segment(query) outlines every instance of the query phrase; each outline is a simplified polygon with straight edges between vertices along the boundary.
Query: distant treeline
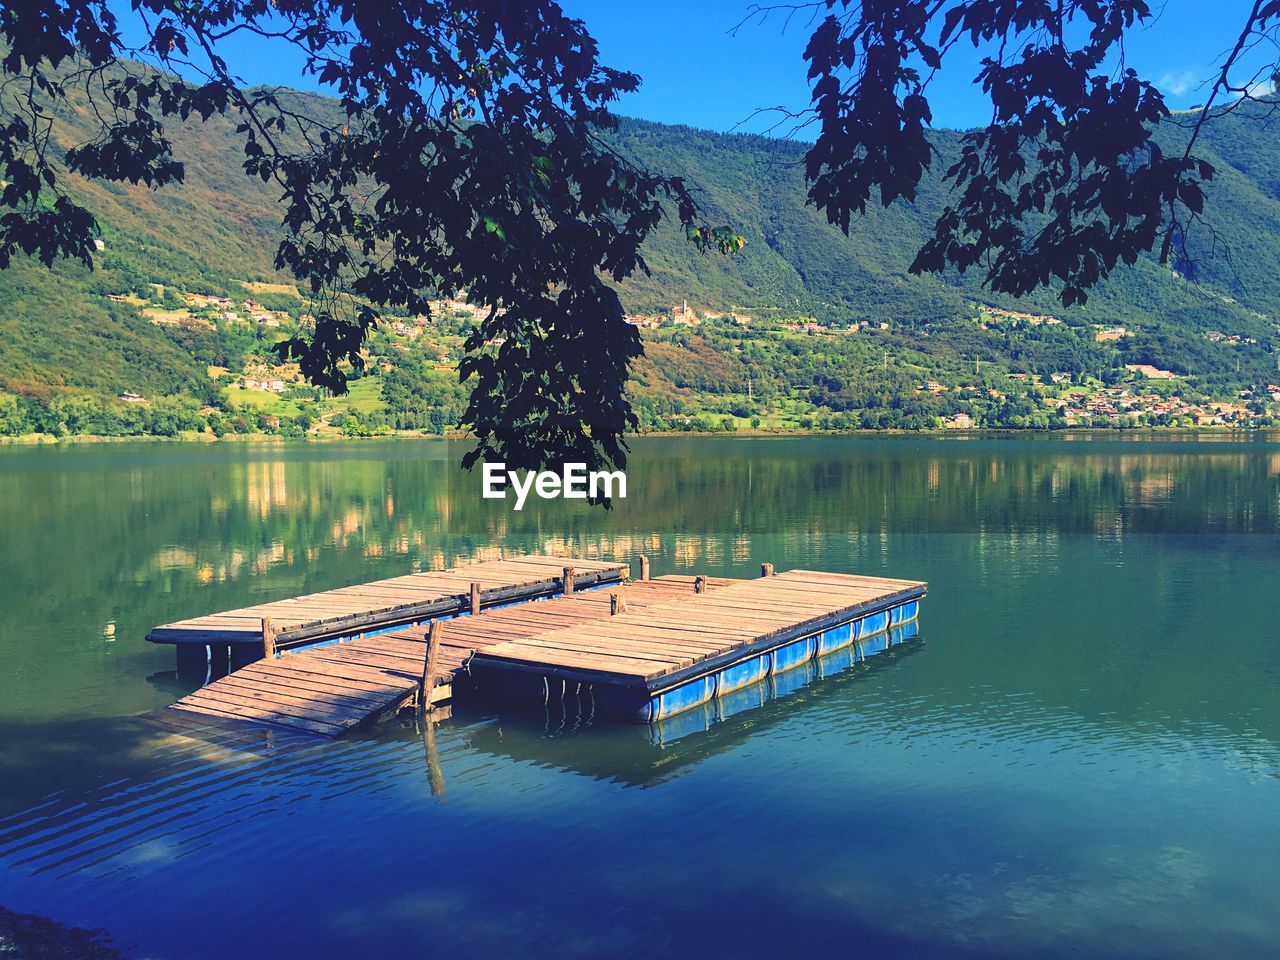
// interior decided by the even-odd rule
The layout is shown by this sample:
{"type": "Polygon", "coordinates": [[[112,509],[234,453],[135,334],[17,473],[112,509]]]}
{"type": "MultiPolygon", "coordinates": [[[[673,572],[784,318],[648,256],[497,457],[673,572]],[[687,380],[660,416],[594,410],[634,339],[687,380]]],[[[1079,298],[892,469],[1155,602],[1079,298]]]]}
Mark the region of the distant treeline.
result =
{"type": "Polygon", "coordinates": [[[315,424],[314,416],[305,412],[293,419],[260,414],[250,415],[208,409],[197,399],[181,396],[162,396],[145,403],[106,400],[86,395],[70,395],[41,398],[26,397],[0,392],[0,436],[43,434],[58,437],[77,435],[112,437],[150,436],[175,437],[187,432],[210,432],[217,436],[263,432],[300,437],[315,424]]]}

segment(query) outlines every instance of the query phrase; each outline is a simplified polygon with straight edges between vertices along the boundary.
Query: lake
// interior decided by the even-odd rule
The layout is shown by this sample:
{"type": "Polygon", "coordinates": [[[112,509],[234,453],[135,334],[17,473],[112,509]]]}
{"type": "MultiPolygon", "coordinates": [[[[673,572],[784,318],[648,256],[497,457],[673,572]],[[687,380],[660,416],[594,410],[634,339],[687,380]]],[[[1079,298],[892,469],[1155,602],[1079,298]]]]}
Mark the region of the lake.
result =
{"type": "Polygon", "coordinates": [[[1280,954],[1280,536],[1280,443],[1273,437],[1111,436],[662,439],[635,441],[627,496],[610,514],[574,506],[482,503],[445,442],[365,441],[342,444],[146,444],[0,449],[0,907],[104,933],[123,957],[653,956],[1274,957],[1280,954]],[[917,639],[753,709],[681,728],[591,725],[565,714],[490,716],[460,712],[430,729],[401,717],[345,741],[321,742],[284,733],[262,750],[217,749],[168,738],[135,717],[182,696],[171,650],[142,640],[154,623],[436,566],[498,547],[632,559],[647,552],[655,572],[757,576],[760,563],[929,580],[917,639]]]}

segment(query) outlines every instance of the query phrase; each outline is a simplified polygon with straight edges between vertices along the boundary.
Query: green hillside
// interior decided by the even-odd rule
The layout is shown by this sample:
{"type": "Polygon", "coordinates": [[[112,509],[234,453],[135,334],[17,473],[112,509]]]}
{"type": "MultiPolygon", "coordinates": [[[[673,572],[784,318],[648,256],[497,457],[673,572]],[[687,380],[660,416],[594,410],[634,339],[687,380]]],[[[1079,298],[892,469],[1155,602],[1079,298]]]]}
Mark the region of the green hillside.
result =
{"type": "MultiPolygon", "coordinates": [[[[621,290],[629,311],[654,318],[644,332],[648,355],[637,366],[633,394],[645,428],[931,426],[960,413],[980,424],[1016,426],[1185,421],[1214,399],[1248,407],[1249,423],[1267,423],[1275,412],[1266,387],[1277,382],[1276,318],[1280,316],[1280,133],[1241,113],[1208,130],[1202,151],[1220,172],[1210,187],[1210,227],[1192,236],[1191,256],[1173,271],[1147,260],[1098,287],[1083,307],[1064,310],[1049,291],[1023,302],[987,293],[977,277],[911,277],[906,271],[946,195],[936,176],[923,184],[917,203],[872,210],[845,237],[805,200],[801,144],[626,120],[616,135],[619,148],[647,166],[683,176],[699,190],[711,221],[732,223],[748,240],[741,254],[729,258],[695,252],[676,225],[664,225],[645,247],[651,274],[633,277],[621,290]],[[1144,406],[1086,410],[1085,402],[1116,388],[1148,398],[1144,406]],[[1163,380],[1151,384],[1124,365],[1157,367],[1163,380]],[[1157,418],[1152,390],[1179,400],[1157,418]],[[686,301],[693,321],[676,322],[686,301]]],[[[274,361],[269,346],[304,319],[308,305],[272,266],[278,215],[272,188],[243,174],[233,119],[216,117],[174,128],[175,155],[186,164],[186,184],[160,190],[82,182],[75,189],[103,226],[95,270],[20,262],[0,275],[0,432],[170,433],[184,431],[444,429],[456,420],[462,399],[453,369],[470,320],[464,310],[445,308],[429,322],[391,317],[371,342],[369,369],[350,398],[323,397],[274,361]]],[[[88,106],[61,117],[63,145],[85,139],[88,106]]],[[[944,170],[958,149],[958,134],[940,131],[935,170],[944,170]]],[[[323,98],[298,94],[309,109],[329,109],[323,98]]]]}
{"type": "MultiPolygon", "coordinates": [[[[1208,325],[1244,324],[1250,333],[1270,336],[1275,330],[1270,317],[1280,317],[1280,287],[1275,240],[1280,223],[1280,135],[1274,128],[1236,114],[1211,132],[1202,151],[1220,172],[1209,188],[1211,225],[1220,235],[1217,248],[1207,231],[1193,236],[1194,284],[1147,260],[1097,288],[1083,308],[1065,311],[1048,290],[1024,302],[984,292],[979,277],[910,277],[906,271],[946,198],[946,188],[935,175],[924,180],[917,203],[869,208],[867,216],[854,222],[849,237],[826,223],[824,215],[806,203],[801,164],[806,145],[745,136],[731,136],[639,121],[625,122],[619,137],[626,151],[646,164],[687,177],[702,188],[713,220],[725,217],[748,237],[748,248],[731,262],[700,256],[679,242],[673,229],[651,246],[649,257],[655,276],[629,284],[630,299],[639,307],[656,306],[687,290],[711,299],[810,311],[820,316],[932,321],[961,309],[966,300],[1096,322],[1136,321],[1182,325],[1198,315],[1208,325]]],[[[958,152],[958,134],[939,130],[934,171],[944,171],[958,152]]]]}

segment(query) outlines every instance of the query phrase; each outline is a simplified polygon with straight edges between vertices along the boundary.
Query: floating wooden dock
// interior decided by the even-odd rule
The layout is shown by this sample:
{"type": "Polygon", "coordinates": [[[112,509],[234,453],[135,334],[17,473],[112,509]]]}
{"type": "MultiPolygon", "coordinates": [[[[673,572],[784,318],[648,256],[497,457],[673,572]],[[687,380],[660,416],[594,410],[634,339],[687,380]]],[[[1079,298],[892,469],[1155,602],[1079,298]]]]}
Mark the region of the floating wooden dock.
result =
{"type": "Polygon", "coordinates": [[[472,584],[479,584],[479,605],[484,608],[551,595],[562,590],[565,567],[574,570],[574,588],[582,589],[623,579],[625,564],[577,558],[524,556],[471,564],[434,572],[421,572],[213,614],[157,626],[147,636],[148,641],[185,647],[229,647],[234,664],[255,660],[263,642],[263,619],[270,624],[278,650],[331,638],[461,613],[472,608],[472,584]]]}
{"type": "MultiPolygon", "coordinates": [[[[183,698],[165,711],[176,719],[266,724],[335,737],[371,722],[418,697],[431,704],[451,697],[455,689],[509,703],[540,704],[573,688],[574,696],[587,696],[594,714],[643,721],[659,720],[803,664],[816,657],[915,618],[926,587],[922,582],[804,571],[747,580],[672,576],[497,608],[466,617],[326,644],[260,660],[183,698]]],[[[584,561],[556,558],[555,564],[578,566],[584,561]]]]}
{"type": "Polygon", "coordinates": [[[468,661],[468,670],[481,690],[509,699],[549,698],[572,684],[583,688],[597,714],[644,721],[660,720],[757,682],[916,617],[926,583],[802,570],[795,571],[738,583],[704,595],[690,595],[598,624],[564,626],[478,650],[468,661]]]}
{"type": "MultiPolygon", "coordinates": [[[[395,710],[418,695],[423,679],[429,627],[417,627],[311,647],[253,663],[192,693],[160,713],[173,722],[191,714],[212,720],[262,723],[329,736],[339,736],[395,710]]],[[[476,650],[536,635],[549,629],[608,619],[616,604],[608,590],[593,590],[531,603],[508,606],[448,621],[440,643],[429,698],[433,704],[451,698],[453,679],[476,650]]],[[[627,584],[622,592],[631,612],[693,594],[694,577],[673,576],[627,584]]],[[[708,579],[705,588],[713,591],[739,581],[708,579]]]]}

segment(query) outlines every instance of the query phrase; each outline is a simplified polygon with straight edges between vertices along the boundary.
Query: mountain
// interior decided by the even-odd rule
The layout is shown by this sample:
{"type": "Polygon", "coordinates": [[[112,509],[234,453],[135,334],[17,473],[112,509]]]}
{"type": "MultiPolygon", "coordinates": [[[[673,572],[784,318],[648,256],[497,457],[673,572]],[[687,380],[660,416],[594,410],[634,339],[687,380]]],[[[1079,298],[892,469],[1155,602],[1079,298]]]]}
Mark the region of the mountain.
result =
{"type": "MultiPolygon", "coordinates": [[[[960,133],[940,129],[933,137],[938,154],[915,203],[868,207],[867,216],[855,219],[847,238],[806,201],[801,165],[806,144],[631,121],[624,123],[618,137],[626,153],[663,172],[684,175],[703,189],[710,218],[730,221],[749,238],[747,248],[732,262],[702,256],[661,234],[650,246],[649,260],[656,276],[628,283],[630,299],[643,307],[666,303],[681,290],[696,290],[705,298],[751,305],[769,304],[839,317],[892,318],[897,314],[928,321],[937,311],[956,312],[966,300],[1098,322],[1170,322],[1179,327],[1199,315],[1204,323],[1230,327],[1243,323],[1251,333],[1270,336],[1280,315],[1280,253],[1275,242],[1280,226],[1280,129],[1266,123],[1258,107],[1209,126],[1198,150],[1219,172],[1209,187],[1208,217],[1218,242],[1204,228],[1192,235],[1192,263],[1180,264],[1184,278],[1148,259],[1094,289],[1087,305],[1075,311],[1062,308],[1050,290],[1022,302],[983,291],[980,276],[912,277],[906,271],[946,200],[947,188],[939,176],[959,153],[960,133]]],[[[1182,132],[1171,129],[1164,142],[1170,150],[1182,132]]]]}
{"type": "MultiPolygon", "coordinates": [[[[664,224],[645,246],[650,272],[622,284],[623,302],[636,314],[667,313],[685,301],[696,314],[749,314],[754,332],[748,337],[712,325],[646,334],[650,354],[638,367],[636,389],[653,417],[674,415],[699,395],[717,395],[744,420],[759,397],[808,403],[813,412],[851,410],[860,389],[902,393],[924,374],[957,386],[963,370],[1070,374],[1110,379],[1127,364],[1148,364],[1209,395],[1229,396],[1277,380],[1275,343],[1280,307],[1280,135],[1258,107],[1210,125],[1199,150],[1219,171],[1209,188],[1208,227],[1194,233],[1189,257],[1176,272],[1147,259],[1096,288],[1083,307],[1064,309],[1049,291],[1020,302],[984,290],[979,276],[912,277],[906,270],[947,196],[938,174],[958,151],[959,133],[937,131],[938,158],[915,203],[870,210],[845,236],[807,203],[801,168],[805,144],[624,119],[614,137],[618,148],[646,166],[686,178],[699,191],[710,221],[730,223],[748,239],[736,257],[696,253],[675,224],[664,224]],[[842,331],[859,322],[869,335],[836,345],[799,341],[792,329],[763,335],[764,326],[812,320],[814,331],[842,331]],[[1112,326],[1125,328],[1113,343],[1099,344],[1095,331],[1112,326]]],[[[73,191],[100,219],[103,243],[93,271],[65,262],[50,270],[22,260],[0,274],[0,390],[42,404],[61,397],[176,396],[228,408],[228,377],[266,358],[280,327],[223,320],[215,309],[192,308],[190,294],[252,301],[264,318],[273,310],[285,325],[305,311],[305,303],[273,265],[279,215],[273,188],[243,174],[234,118],[216,117],[171,127],[175,155],[187,166],[184,185],[160,189],[77,181],[73,191]]],[[[449,365],[460,338],[437,325],[379,353],[383,378],[366,412],[383,411],[390,426],[440,424],[456,414],[457,391],[438,367],[449,365]]],[[[62,145],[86,138],[91,108],[79,102],[59,118],[62,145]]],[[[311,110],[334,109],[322,96],[298,93],[299,104],[311,110]]],[[[276,411],[291,417],[314,393],[288,388],[295,404],[276,411]]],[[[316,408],[320,416],[347,407],[338,401],[316,408]]],[[[1173,147],[1182,131],[1171,126],[1163,137],[1173,147]]]]}

